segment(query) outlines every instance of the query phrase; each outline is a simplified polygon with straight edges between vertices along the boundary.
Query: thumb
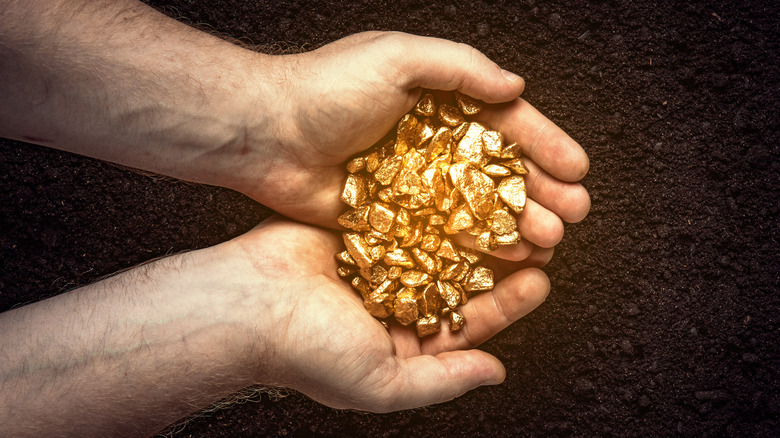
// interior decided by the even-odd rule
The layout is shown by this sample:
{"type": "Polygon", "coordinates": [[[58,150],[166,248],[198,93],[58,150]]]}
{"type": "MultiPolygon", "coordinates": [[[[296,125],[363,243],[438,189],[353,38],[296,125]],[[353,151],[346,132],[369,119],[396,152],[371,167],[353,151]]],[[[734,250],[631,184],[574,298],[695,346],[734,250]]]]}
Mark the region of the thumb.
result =
{"type": "Polygon", "coordinates": [[[407,91],[418,87],[436,90],[457,90],[462,93],[489,103],[507,102],[516,98],[523,92],[525,84],[523,78],[511,72],[504,70],[479,51],[471,46],[442,39],[404,34],[398,34],[398,38],[403,48],[401,59],[397,66],[404,76],[401,83],[407,91]]]}
{"type": "Polygon", "coordinates": [[[500,384],[505,379],[506,370],[499,360],[488,353],[478,350],[462,350],[441,353],[435,356],[426,355],[413,357],[406,359],[399,359],[398,365],[400,369],[392,381],[387,387],[390,391],[388,411],[419,407],[451,400],[479,386],[500,384]]]}

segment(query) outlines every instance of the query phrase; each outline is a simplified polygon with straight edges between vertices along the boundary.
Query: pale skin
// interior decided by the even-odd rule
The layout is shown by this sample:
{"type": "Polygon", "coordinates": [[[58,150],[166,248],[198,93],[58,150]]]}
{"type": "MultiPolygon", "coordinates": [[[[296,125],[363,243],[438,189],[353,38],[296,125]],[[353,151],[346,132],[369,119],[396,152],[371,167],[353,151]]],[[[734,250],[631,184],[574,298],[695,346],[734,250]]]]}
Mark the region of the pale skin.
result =
{"type": "Polygon", "coordinates": [[[519,96],[525,84],[470,47],[447,41],[396,33],[367,33],[354,35],[301,55],[271,56],[252,52],[191,28],[134,1],[27,1],[0,1],[0,135],[91,156],[192,181],[237,189],[292,219],[335,228],[335,219],[345,206],[338,200],[346,159],[376,142],[414,104],[423,89],[460,91],[490,104],[479,118],[523,147],[531,174],[527,181],[530,201],[518,221],[523,243],[496,251],[488,261],[500,280],[493,291],[472,298],[462,309],[468,322],[461,333],[443,332],[420,341],[409,327],[392,326],[389,333],[363,310],[360,298],[336,276],[334,254],[342,246],[337,233],[275,216],[244,235],[214,247],[155,261],[92,285],[0,314],[0,435],[148,435],[230,393],[253,383],[291,387],[328,406],[385,412],[447,401],[475,387],[503,382],[505,367],[494,357],[474,348],[540,304],[549,293],[549,281],[541,270],[563,235],[563,223],[584,219],[591,205],[586,190],[576,182],[588,172],[588,160],[581,146],[519,96]]]}

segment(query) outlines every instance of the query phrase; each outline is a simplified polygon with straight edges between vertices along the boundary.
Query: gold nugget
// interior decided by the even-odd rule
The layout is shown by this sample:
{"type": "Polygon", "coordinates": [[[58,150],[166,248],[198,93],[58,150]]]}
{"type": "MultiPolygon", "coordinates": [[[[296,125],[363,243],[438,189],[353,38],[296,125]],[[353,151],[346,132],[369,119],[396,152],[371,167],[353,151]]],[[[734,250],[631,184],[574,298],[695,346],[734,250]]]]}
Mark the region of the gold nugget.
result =
{"type": "Polygon", "coordinates": [[[466,321],[459,309],[474,294],[492,290],[494,283],[493,271],[481,265],[483,252],[492,252],[501,245],[511,245],[520,242],[516,216],[525,208],[526,194],[524,177],[527,173],[517,143],[505,144],[501,133],[468,119],[483,108],[479,101],[455,92],[454,103],[437,103],[431,94],[425,94],[414,108],[399,121],[394,131],[395,137],[351,159],[346,166],[348,175],[340,198],[351,207],[337,219],[348,231],[342,234],[346,249],[334,256],[339,263],[337,274],[349,281],[363,299],[366,310],[388,328],[391,318],[405,326],[414,325],[418,336],[425,337],[441,330],[441,318],[448,318],[451,331],[460,330],[466,321]],[[450,234],[471,233],[478,251],[455,245],[450,234]]]}

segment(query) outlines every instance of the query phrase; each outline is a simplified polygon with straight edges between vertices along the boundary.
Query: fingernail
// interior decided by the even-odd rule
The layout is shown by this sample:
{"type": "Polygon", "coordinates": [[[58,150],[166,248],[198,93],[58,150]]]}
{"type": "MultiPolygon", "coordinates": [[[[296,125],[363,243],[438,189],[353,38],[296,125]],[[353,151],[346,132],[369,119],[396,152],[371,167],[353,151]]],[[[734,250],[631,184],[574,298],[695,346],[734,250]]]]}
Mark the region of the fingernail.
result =
{"type": "Polygon", "coordinates": [[[511,82],[514,82],[516,81],[521,77],[516,74],[512,72],[502,69],[501,68],[501,72],[504,77],[511,82]]]}
{"type": "Polygon", "coordinates": [[[503,380],[498,380],[495,378],[489,378],[491,379],[487,379],[482,382],[481,382],[479,386],[494,386],[503,383],[503,380]]]}

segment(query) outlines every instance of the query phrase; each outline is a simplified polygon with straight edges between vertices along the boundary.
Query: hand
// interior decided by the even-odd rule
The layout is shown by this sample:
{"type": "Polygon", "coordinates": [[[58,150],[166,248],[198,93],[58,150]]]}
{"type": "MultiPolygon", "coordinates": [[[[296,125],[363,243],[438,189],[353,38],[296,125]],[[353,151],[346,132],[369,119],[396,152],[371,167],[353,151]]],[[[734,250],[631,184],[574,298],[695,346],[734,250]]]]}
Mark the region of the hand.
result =
{"type": "Polygon", "coordinates": [[[248,233],[225,244],[240,248],[246,260],[257,269],[257,284],[263,284],[258,293],[271,294],[275,303],[269,312],[257,315],[264,327],[258,331],[268,345],[258,350],[274,352],[266,361],[260,383],[291,387],[328,406],[383,412],[411,408],[450,400],[477,386],[502,383],[506,370],[496,358],[484,352],[472,349],[541,304],[549,291],[549,280],[540,270],[529,266],[543,266],[550,258],[544,257],[519,263],[491,260],[499,280],[494,290],[475,296],[461,309],[467,321],[460,332],[448,332],[445,321],[441,332],[419,340],[413,328],[393,324],[389,332],[363,308],[362,300],[347,282],[337,276],[334,255],[343,243],[336,233],[277,218],[268,220],[248,233]]]}
{"type": "Polygon", "coordinates": [[[562,221],[575,222],[584,218],[590,207],[589,195],[578,182],[588,171],[588,159],[582,148],[560,129],[518,96],[524,89],[523,79],[505,72],[474,48],[449,41],[397,33],[370,32],[350,36],[309,53],[276,58],[277,82],[283,88],[283,97],[275,102],[277,150],[271,151],[274,158],[262,165],[249,163],[243,187],[238,189],[291,218],[336,228],[335,218],[346,208],[339,198],[345,175],[344,164],[353,155],[371,146],[393,127],[400,117],[411,109],[421,94],[422,89],[455,90],[490,103],[477,119],[502,132],[508,140],[518,142],[528,158],[529,175],[527,185],[530,200],[526,210],[519,218],[520,233],[525,240],[522,244],[499,250],[494,255],[514,260],[526,258],[536,247],[551,248],[563,237],[562,221]]]}

